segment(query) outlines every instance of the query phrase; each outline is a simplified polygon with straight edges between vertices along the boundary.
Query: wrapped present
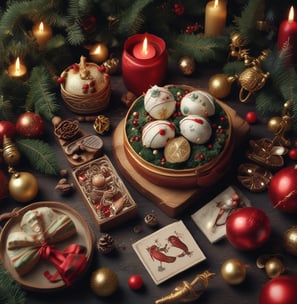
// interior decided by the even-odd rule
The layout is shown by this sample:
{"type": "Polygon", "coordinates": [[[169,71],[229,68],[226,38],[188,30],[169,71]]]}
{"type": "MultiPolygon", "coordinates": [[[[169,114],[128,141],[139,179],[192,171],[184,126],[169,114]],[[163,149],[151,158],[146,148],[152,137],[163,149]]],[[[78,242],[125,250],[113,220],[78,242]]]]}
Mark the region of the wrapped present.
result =
{"type": "Polygon", "coordinates": [[[58,212],[48,207],[41,207],[27,211],[23,216],[20,223],[20,231],[14,231],[8,235],[6,245],[10,262],[19,275],[22,276],[30,272],[41,259],[45,259],[55,266],[56,271],[53,275],[48,271],[44,272],[45,277],[52,282],[62,279],[67,286],[71,285],[78,275],[84,271],[87,265],[87,258],[84,252],[84,247],[77,244],[70,244],[63,250],[59,250],[53,245],[59,242],[63,241],[73,236],[77,233],[74,223],[70,217],[66,214],[58,212]]]}

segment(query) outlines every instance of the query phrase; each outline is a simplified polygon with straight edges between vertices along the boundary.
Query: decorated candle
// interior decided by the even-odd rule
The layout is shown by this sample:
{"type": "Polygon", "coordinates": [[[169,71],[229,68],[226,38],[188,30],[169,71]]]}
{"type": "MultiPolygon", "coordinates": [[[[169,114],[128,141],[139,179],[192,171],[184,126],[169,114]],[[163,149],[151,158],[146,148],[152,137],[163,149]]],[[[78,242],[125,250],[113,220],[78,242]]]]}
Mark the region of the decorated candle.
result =
{"type": "Polygon", "coordinates": [[[207,3],[205,11],[205,36],[220,36],[225,28],[227,15],[226,2],[224,1],[214,0],[207,3]]]}
{"type": "Polygon", "coordinates": [[[124,50],[122,56],[122,73],[125,86],[128,90],[136,95],[140,95],[146,92],[150,88],[155,85],[162,85],[167,69],[168,59],[165,41],[159,37],[148,33],[143,34],[137,34],[130,37],[124,42],[124,50]]]}
{"type": "Polygon", "coordinates": [[[26,77],[27,70],[26,66],[21,63],[19,57],[17,57],[16,61],[8,67],[8,74],[9,76],[14,78],[23,79],[25,77],[26,77]]]}
{"type": "Polygon", "coordinates": [[[297,23],[294,19],[294,9],[292,5],[289,12],[288,19],[284,21],[280,24],[278,35],[278,49],[281,50],[288,45],[289,49],[289,57],[290,57],[288,61],[292,63],[296,62],[297,50],[297,23]]]}
{"type": "Polygon", "coordinates": [[[102,43],[99,43],[90,49],[90,53],[89,53],[91,60],[97,63],[101,63],[108,59],[109,52],[107,47],[106,45],[102,43]]]}
{"type": "Polygon", "coordinates": [[[39,45],[39,49],[44,49],[45,46],[52,36],[52,29],[50,26],[43,22],[41,22],[36,24],[35,24],[32,29],[33,36],[34,36],[36,40],[38,45],[39,45]]]}

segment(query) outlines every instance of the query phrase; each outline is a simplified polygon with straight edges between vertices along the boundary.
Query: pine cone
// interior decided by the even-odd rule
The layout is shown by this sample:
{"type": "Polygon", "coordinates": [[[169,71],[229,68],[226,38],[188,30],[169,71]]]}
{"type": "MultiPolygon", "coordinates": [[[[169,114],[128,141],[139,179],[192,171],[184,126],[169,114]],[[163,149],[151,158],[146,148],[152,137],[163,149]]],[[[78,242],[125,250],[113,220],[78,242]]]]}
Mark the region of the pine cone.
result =
{"type": "Polygon", "coordinates": [[[99,251],[105,254],[107,254],[111,252],[115,247],[114,245],[114,241],[112,237],[108,234],[103,234],[99,239],[97,243],[97,247],[99,251]]]}

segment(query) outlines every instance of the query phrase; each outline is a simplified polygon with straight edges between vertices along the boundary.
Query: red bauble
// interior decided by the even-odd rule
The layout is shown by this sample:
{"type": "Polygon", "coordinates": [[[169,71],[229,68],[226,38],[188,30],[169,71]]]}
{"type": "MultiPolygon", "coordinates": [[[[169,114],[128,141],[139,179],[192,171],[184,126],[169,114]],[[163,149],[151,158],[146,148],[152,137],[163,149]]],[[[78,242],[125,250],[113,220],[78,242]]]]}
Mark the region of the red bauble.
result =
{"type": "Polygon", "coordinates": [[[276,172],[273,176],[270,182],[269,187],[269,196],[273,206],[279,210],[284,212],[293,213],[297,212],[297,166],[291,166],[280,169],[277,173],[276,172]]]}
{"type": "Polygon", "coordinates": [[[281,275],[277,277],[270,280],[265,284],[261,290],[259,298],[259,304],[296,304],[297,296],[297,275],[281,275]]]}
{"type": "Polygon", "coordinates": [[[40,115],[33,112],[25,112],[18,117],[16,124],[16,131],[22,136],[32,138],[36,138],[40,137],[43,133],[44,129],[44,123],[40,115]]]}
{"type": "Polygon", "coordinates": [[[3,138],[5,134],[8,138],[13,138],[16,132],[16,128],[14,124],[12,122],[3,120],[1,121],[0,122],[0,144],[4,143],[3,142],[3,138]]]}
{"type": "Polygon", "coordinates": [[[290,159],[295,160],[297,160],[297,149],[295,148],[293,148],[289,150],[288,154],[290,158],[290,159]]]}
{"type": "Polygon", "coordinates": [[[248,112],[245,117],[247,122],[251,124],[255,124],[257,121],[257,114],[254,112],[248,112]]]}
{"type": "Polygon", "coordinates": [[[136,290],[137,290],[141,289],[143,285],[143,281],[141,276],[137,275],[131,275],[128,280],[128,285],[131,289],[136,290]]]}
{"type": "Polygon", "coordinates": [[[229,216],[226,222],[226,234],[229,241],[231,245],[237,249],[244,250],[252,250],[258,248],[264,244],[268,239],[270,235],[271,230],[271,226],[270,221],[266,214],[261,210],[255,207],[244,207],[236,211],[229,216]]]}

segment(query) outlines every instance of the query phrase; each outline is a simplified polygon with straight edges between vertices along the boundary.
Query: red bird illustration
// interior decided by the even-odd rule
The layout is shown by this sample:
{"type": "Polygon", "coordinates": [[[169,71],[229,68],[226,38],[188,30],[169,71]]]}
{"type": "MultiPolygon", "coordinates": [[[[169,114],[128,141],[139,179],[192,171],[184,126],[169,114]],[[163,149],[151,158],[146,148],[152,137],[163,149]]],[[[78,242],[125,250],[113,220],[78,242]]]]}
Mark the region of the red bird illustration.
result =
{"type": "Polygon", "coordinates": [[[180,240],[180,238],[174,235],[172,235],[168,237],[168,242],[174,247],[181,249],[183,252],[179,257],[186,255],[190,256],[193,253],[191,252],[190,252],[186,244],[180,240]]]}

